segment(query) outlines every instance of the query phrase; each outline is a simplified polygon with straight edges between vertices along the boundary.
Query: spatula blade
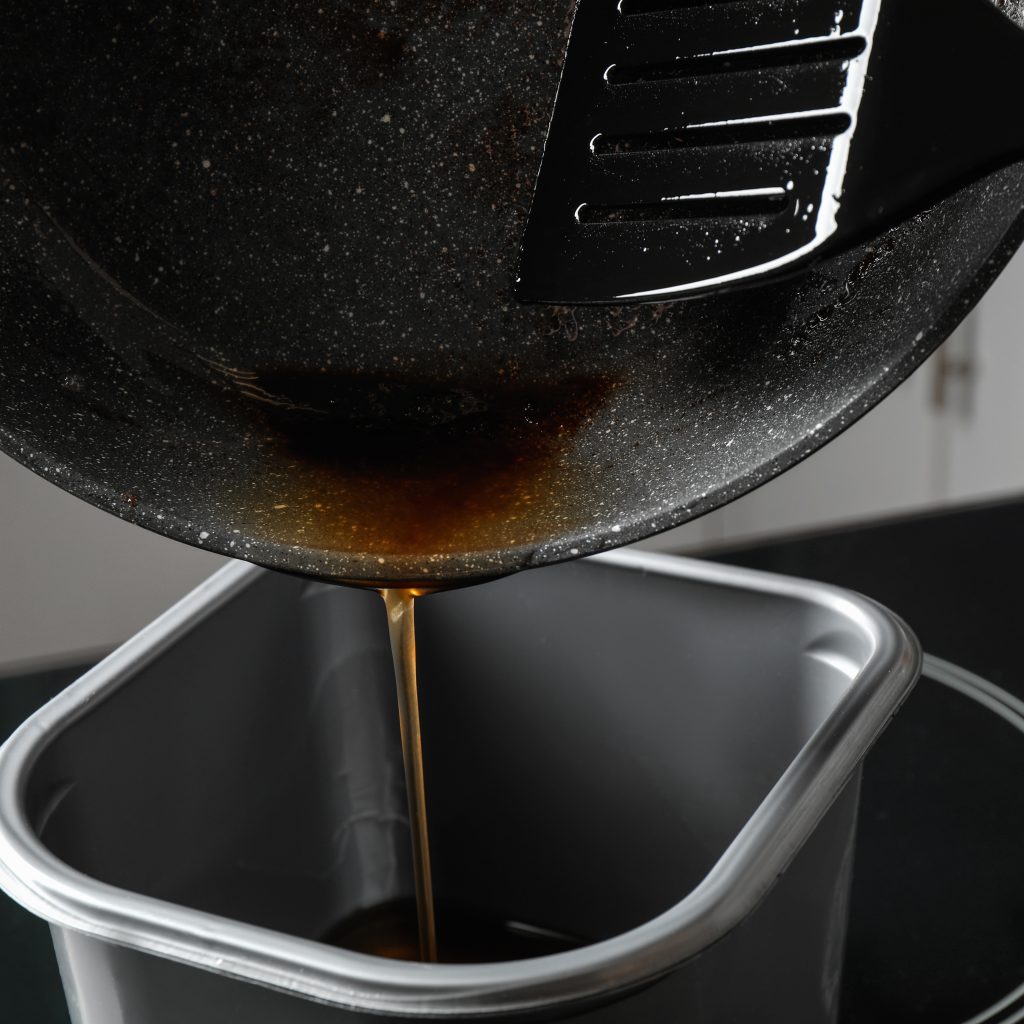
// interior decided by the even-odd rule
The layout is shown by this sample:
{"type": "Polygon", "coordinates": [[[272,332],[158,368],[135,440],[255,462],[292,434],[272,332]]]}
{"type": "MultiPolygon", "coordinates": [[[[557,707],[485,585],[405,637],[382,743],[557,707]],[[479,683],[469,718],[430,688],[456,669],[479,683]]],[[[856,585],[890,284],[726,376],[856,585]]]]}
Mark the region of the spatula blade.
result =
{"type": "Polygon", "coordinates": [[[743,284],[805,260],[835,232],[837,211],[863,91],[880,0],[800,0],[787,4],[756,0],[579,0],[522,249],[517,287],[518,299],[556,304],[664,301],[743,284]]]}

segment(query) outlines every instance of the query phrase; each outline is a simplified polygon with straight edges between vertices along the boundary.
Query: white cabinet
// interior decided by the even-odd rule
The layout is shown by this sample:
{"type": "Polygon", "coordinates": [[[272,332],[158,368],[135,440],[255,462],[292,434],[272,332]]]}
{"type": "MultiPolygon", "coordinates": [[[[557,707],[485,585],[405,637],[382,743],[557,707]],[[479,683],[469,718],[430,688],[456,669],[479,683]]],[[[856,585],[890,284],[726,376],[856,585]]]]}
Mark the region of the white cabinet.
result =
{"type": "Polygon", "coordinates": [[[948,471],[945,492],[938,497],[954,500],[1024,489],[1024,255],[1022,251],[995,284],[965,326],[970,339],[974,342],[973,363],[975,372],[962,409],[954,409],[942,422],[942,443],[948,471]]]}

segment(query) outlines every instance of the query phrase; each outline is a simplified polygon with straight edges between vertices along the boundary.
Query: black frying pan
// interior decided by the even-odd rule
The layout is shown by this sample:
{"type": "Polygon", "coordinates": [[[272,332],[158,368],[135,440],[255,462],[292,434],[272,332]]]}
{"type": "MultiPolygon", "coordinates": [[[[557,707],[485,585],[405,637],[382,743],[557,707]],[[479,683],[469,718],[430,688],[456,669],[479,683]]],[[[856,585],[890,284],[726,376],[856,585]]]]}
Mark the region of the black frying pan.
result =
{"type": "Polygon", "coordinates": [[[350,580],[475,579],[589,553],[680,524],[748,491],[822,446],[896,386],[948,335],[998,273],[1021,240],[1024,166],[999,171],[872,243],[788,281],[741,294],[659,306],[555,308],[514,302],[511,286],[564,48],[569,2],[275,0],[233,5],[142,0],[131,4],[7,0],[0,22],[0,447],[32,469],[99,507],[177,539],[293,572],[350,580]]]}

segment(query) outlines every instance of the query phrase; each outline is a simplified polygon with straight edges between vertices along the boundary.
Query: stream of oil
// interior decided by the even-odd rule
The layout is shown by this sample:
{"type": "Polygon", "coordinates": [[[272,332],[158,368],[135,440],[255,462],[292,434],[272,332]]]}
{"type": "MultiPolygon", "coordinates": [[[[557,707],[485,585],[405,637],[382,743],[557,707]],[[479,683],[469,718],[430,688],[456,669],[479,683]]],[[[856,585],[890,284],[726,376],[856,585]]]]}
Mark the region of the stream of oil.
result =
{"type": "Polygon", "coordinates": [[[397,689],[401,739],[411,832],[418,936],[419,959],[429,962],[438,961],[437,933],[431,865],[417,678],[414,606],[416,597],[421,596],[422,591],[403,589],[385,589],[380,592],[386,605],[389,632],[397,689]]]}
{"type": "Polygon", "coordinates": [[[396,678],[415,872],[415,914],[407,901],[372,908],[334,926],[324,941],[378,955],[458,962],[512,959],[538,955],[578,944],[545,929],[464,908],[443,907],[439,934],[433,889],[417,682],[414,601],[446,583],[432,574],[436,560],[453,554],[464,560],[498,549],[531,547],[571,532],[588,519],[589,502],[604,490],[603,461],[582,457],[575,443],[619,386],[612,379],[582,376],[524,383],[512,373],[474,384],[337,370],[224,370],[236,399],[261,408],[262,432],[250,440],[266,453],[260,472],[245,482],[249,495],[236,495],[236,504],[251,509],[245,532],[261,540],[319,551],[343,564],[363,565],[362,574],[340,579],[379,590],[385,602],[396,678]],[[409,579],[431,581],[416,590],[409,579]],[[411,576],[399,575],[401,566],[410,566],[411,576]]]}

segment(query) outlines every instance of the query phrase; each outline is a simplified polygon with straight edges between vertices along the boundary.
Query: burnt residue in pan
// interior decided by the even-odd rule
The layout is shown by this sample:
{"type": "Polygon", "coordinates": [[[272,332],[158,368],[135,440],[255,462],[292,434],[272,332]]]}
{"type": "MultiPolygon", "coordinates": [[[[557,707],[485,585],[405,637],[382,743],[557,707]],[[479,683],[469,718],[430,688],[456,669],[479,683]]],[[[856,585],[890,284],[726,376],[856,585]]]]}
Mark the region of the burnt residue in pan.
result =
{"type": "Polygon", "coordinates": [[[261,440],[276,451],[276,471],[259,475],[244,502],[246,533],[281,543],[298,543],[315,548],[362,551],[374,555],[382,567],[396,557],[429,575],[435,557],[461,552],[472,555],[509,545],[537,545],[579,527],[576,492],[582,488],[599,489],[600,467],[573,458],[577,435],[606,404],[616,382],[601,378],[569,377],[554,383],[523,383],[502,375],[474,387],[422,378],[341,372],[278,369],[232,374],[241,397],[255,404],[264,429],[261,440]]]}

